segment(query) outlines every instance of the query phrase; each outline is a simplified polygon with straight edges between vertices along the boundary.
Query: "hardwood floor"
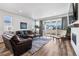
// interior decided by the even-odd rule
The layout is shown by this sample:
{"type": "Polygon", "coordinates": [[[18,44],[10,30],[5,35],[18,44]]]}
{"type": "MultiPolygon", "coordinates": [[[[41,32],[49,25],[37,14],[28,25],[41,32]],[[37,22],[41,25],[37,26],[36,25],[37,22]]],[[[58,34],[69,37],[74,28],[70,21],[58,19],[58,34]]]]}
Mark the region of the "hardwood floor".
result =
{"type": "MultiPolygon", "coordinates": [[[[71,45],[70,40],[66,40],[58,39],[60,40],[56,39],[53,39],[45,45],[39,50],[35,53],[33,54],[32,55],[29,51],[23,54],[22,56],[76,56],[76,55],[71,45]]],[[[6,49],[4,43],[0,43],[0,55],[3,56],[1,55],[6,56],[12,56],[13,55],[10,51],[6,49]]]]}
{"type": "Polygon", "coordinates": [[[62,41],[58,40],[54,39],[55,40],[52,40],[41,49],[33,55],[35,56],[39,55],[37,56],[68,56],[66,55],[71,56],[75,56],[76,55],[71,45],[69,40],[63,40],[65,41],[61,40],[62,41]]]}

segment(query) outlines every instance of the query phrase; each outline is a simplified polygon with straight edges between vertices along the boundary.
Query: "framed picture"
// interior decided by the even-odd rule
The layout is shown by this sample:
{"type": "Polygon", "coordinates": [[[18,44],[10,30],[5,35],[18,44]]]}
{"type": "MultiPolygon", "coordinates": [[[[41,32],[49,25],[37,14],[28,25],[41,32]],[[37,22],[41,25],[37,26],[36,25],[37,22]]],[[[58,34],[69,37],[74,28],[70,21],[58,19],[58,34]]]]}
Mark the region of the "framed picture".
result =
{"type": "Polygon", "coordinates": [[[20,29],[27,29],[27,23],[23,22],[20,22],[20,29]]]}

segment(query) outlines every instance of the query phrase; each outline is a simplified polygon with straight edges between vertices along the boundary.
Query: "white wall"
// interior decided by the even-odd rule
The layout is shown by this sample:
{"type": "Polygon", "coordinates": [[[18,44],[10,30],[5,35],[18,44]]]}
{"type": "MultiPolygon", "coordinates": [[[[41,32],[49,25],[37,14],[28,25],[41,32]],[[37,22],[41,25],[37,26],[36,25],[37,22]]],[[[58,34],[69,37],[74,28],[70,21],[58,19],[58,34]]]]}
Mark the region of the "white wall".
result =
{"type": "MultiPolygon", "coordinates": [[[[57,19],[45,20],[43,22],[44,28],[44,30],[48,31],[47,30],[46,28],[46,24],[44,24],[44,23],[48,22],[51,23],[53,21],[57,21],[55,22],[60,21],[61,21],[62,24],[62,18],[57,18],[57,19]]],[[[50,24],[49,23],[49,25],[50,25],[50,24]]],[[[56,25],[57,25],[57,24],[56,23],[56,25]]]]}
{"type": "Polygon", "coordinates": [[[78,4],[78,21],[79,19],[79,2],[78,4]]]}
{"type": "Polygon", "coordinates": [[[77,55],[79,56],[79,28],[71,28],[71,41],[72,47],[73,47],[76,54],[77,55]],[[72,34],[73,32],[76,36],[76,46],[72,39],[72,34]]]}
{"type": "Polygon", "coordinates": [[[31,19],[26,17],[21,16],[11,13],[5,11],[1,11],[0,9],[0,35],[3,33],[4,29],[3,17],[6,16],[11,16],[12,18],[12,30],[15,31],[20,30],[20,22],[26,22],[27,24],[27,29],[33,30],[34,26],[34,20],[31,19]]]}
{"type": "MultiPolygon", "coordinates": [[[[71,28],[71,41],[72,47],[73,47],[76,54],[77,55],[79,56],[79,27],[73,27],[75,28],[71,28]],[[72,33],[75,33],[76,35],[76,43],[78,44],[75,45],[72,39],[72,33]]],[[[78,5],[78,21],[79,19],[79,3],[78,5]]]]}

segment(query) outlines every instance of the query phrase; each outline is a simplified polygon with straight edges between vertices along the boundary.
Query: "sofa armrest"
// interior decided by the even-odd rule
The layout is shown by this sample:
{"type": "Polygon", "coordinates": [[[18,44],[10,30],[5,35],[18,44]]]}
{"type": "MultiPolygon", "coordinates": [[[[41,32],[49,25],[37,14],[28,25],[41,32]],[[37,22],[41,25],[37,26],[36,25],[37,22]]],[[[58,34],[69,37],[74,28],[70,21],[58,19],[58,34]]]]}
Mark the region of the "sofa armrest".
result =
{"type": "Polygon", "coordinates": [[[13,41],[11,41],[13,46],[16,47],[25,46],[26,45],[27,47],[28,44],[32,44],[32,39],[26,39],[26,41],[20,41],[17,43],[16,43],[13,41]]]}
{"type": "Polygon", "coordinates": [[[25,43],[28,44],[26,43],[33,41],[31,40],[33,39],[29,38],[25,40],[23,40],[18,42],[17,45],[20,45],[25,43]]]}

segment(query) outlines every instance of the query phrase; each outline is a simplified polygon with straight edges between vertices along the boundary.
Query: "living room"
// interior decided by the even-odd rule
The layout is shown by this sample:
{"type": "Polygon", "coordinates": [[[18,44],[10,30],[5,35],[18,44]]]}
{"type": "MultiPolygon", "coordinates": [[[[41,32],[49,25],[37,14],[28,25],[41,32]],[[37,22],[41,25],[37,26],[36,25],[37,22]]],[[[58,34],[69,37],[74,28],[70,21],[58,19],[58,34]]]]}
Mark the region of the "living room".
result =
{"type": "MultiPolygon", "coordinates": [[[[79,14],[78,10],[79,4],[77,3],[3,3],[1,4],[0,2],[0,56],[74,56],[79,55],[78,50],[78,38],[75,36],[77,32],[75,32],[78,30],[73,28],[78,27],[78,14],[79,14]],[[74,31],[75,29],[76,31],[74,31]]],[[[78,37],[78,34],[77,35],[78,37]]]]}

